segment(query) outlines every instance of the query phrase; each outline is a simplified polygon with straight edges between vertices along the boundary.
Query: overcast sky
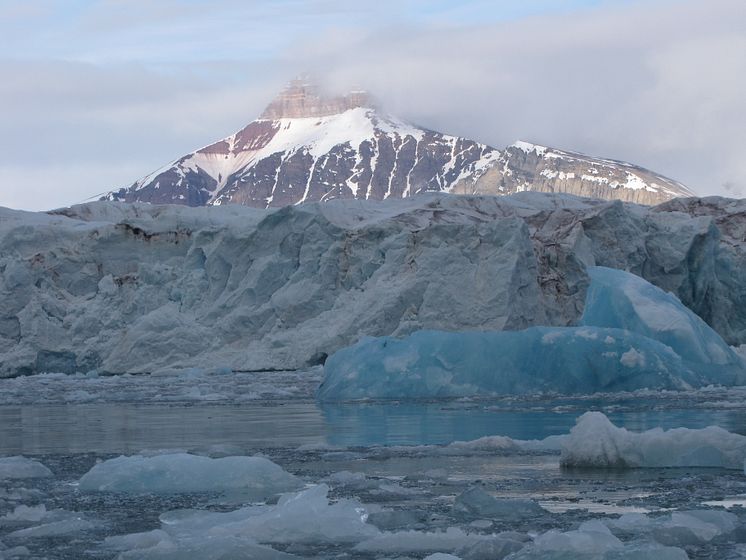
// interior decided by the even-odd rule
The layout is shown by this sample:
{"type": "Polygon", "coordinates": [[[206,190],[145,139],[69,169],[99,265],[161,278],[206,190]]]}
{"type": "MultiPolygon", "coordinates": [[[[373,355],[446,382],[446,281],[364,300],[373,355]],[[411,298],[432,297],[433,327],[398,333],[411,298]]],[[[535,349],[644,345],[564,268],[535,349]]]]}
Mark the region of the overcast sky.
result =
{"type": "Polygon", "coordinates": [[[0,206],[38,210],[73,204],[98,193],[128,185],[161,165],[237,130],[255,117],[290,77],[311,70],[332,90],[364,87],[372,92],[386,110],[427,127],[469,137],[500,148],[518,139],[634,162],[683,182],[702,195],[746,196],[746,0],[459,0],[32,0],[0,0],[0,206]]]}

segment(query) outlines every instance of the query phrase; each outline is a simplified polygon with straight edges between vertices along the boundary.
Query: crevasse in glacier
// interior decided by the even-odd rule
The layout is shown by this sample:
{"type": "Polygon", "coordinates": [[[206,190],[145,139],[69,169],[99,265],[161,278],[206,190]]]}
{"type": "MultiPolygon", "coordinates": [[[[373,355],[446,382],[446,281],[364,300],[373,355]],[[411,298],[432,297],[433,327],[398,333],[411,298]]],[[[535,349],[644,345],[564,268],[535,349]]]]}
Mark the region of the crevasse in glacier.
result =
{"type": "Polygon", "coordinates": [[[670,294],[627,272],[600,267],[590,267],[591,282],[580,327],[534,327],[520,331],[482,332],[418,331],[405,338],[384,337],[367,338],[332,355],[325,364],[325,376],[317,396],[323,401],[372,398],[424,398],[495,394],[516,394],[551,392],[570,394],[642,389],[680,389],[711,384],[733,385],[746,382],[746,368],[743,361],[714,331],[670,294]]]}

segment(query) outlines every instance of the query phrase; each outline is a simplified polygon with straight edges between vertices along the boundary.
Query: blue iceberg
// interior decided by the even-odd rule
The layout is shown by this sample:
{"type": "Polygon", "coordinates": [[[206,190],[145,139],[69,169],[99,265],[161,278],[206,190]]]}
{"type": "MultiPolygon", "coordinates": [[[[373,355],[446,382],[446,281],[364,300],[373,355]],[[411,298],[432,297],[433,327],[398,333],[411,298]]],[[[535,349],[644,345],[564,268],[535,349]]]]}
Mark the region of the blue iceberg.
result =
{"type": "Polygon", "coordinates": [[[580,322],[585,326],[619,328],[640,334],[669,346],[685,360],[693,364],[722,366],[737,364],[740,359],[718,334],[698,316],[682,304],[676,296],[666,292],[635,275],[614,269],[602,267],[591,267],[588,271],[591,281],[586,297],[584,313],[580,322]]]}
{"type": "Polygon", "coordinates": [[[631,273],[594,266],[589,271],[591,282],[580,327],[533,327],[522,331],[468,332],[418,331],[405,338],[385,337],[367,338],[332,355],[325,364],[323,381],[316,396],[323,401],[371,399],[420,399],[467,396],[542,393],[580,394],[645,389],[684,389],[712,384],[730,385],[746,383],[746,366],[717,333],[675,298],[631,273]]]}

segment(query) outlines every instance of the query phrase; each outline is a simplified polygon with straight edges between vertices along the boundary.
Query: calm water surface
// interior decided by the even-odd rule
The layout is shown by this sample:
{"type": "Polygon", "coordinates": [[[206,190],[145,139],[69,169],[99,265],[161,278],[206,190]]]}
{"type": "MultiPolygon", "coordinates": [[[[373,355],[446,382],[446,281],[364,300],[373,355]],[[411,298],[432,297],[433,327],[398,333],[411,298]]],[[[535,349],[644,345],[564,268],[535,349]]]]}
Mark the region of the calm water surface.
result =
{"type": "MultiPolygon", "coordinates": [[[[222,405],[203,404],[193,405],[110,403],[66,404],[48,404],[0,407],[0,454],[115,453],[135,453],[145,449],[197,449],[212,446],[232,446],[239,449],[286,448],[317,444],[351,447],[364,447],[376,445],[405,445],[444,444],[492,435],[502,435],[525,441],[568,432],[582,412],[578,410],[554,411],[554,403],[545,403],[541,410],[495,408],[486,403],[349,404],[321,406],[312,401],[222,405]]],[[[685,427],[696,428],[717,425],[736,433],[746,434],[746,410],[715,410],[694,408],[684,409],[605,411],[613,423],[637,431],[660,426],[664,428],[685,427]]],[[[589,409],[603,409],[602,403],[587,403],[589,409]]]]}

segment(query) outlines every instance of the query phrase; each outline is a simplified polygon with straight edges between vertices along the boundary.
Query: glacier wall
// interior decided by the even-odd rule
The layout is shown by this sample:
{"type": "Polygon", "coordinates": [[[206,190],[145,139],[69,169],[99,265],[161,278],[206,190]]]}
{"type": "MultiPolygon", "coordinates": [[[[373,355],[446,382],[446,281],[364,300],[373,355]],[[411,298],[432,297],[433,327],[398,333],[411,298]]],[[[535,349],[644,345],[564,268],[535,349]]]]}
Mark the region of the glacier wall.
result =
{"type": "Polygon", "coordinates": [[[523,193],[508,197],[424,195],[405,200],[369,201],[333,201],[265,211],[236,206],[197,208],[99,202],[48,213],[30,213],[0,209],[0,376],[96,370],[101,373],[137,373],[184,367],[227,367],[237,370],[294,369],[322,362],[327,356],[365,336],[401,336],[420,330],[518,330],[540,325],[563,326],[577,324],[583,311],[590,266],[598,265],[628,270],[671,292],[733,345],[746,344],[746,202],[715,198],[675,200],[654,208],[536,193],[523,193]]]}

